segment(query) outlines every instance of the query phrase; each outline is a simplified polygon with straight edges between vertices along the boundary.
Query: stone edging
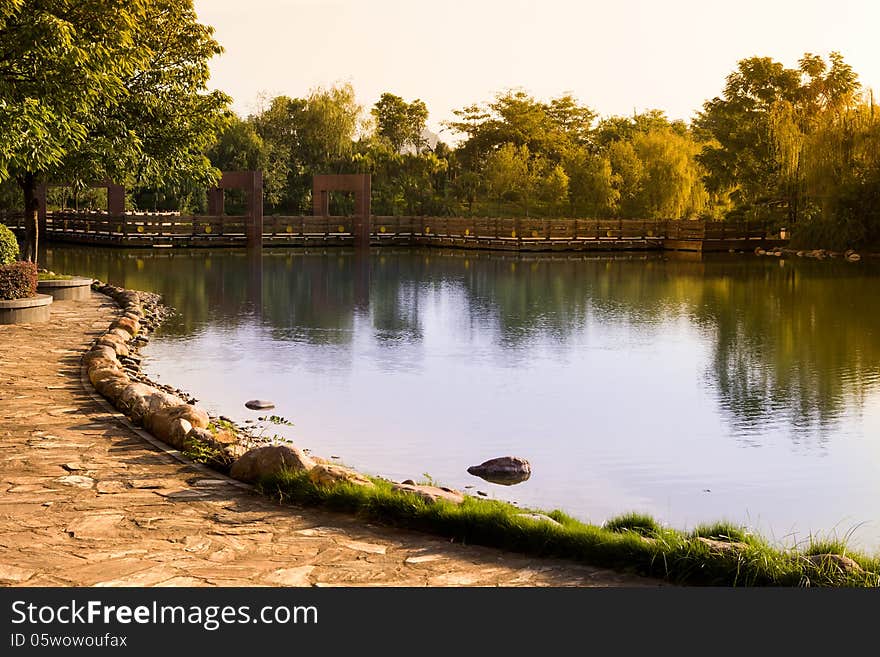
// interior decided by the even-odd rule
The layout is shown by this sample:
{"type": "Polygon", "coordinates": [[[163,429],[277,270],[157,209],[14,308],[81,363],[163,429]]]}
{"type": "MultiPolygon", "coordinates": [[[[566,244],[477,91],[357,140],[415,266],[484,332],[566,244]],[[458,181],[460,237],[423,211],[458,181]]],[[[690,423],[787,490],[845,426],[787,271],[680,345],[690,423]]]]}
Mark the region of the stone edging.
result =
{"type": "Polygon", "coordinates": [[[68,279],[54,279],[38,280],[38,287],[47,288],[63,288],[72,287],[91,286],[93,282],[93,279],[84,277],[73,277],[68,279]]]}
{"type": "MultiPolygon", "coordinates": [[[[234,425],[214,422],[206,411],[195,405],[195,399],[187,400],[143,379],[139,372],[139,359],[134,353],[139,343],[147,341],[141,332],[154,328],[165,318],[158,295],[120,288],[95,281],[92,289],[113,299],[123,312],[95,342],[82,358],[81,377],[88,392],[93,388],[101,397],[102,407],[111,406],[125,416],[124,424],[150,443],[176,459],[217,477],[228,472],[232,482],[253,491],[252,484],[283,471],[305,471],[316,485],[330,485],[341,482],[367,487],[375,486],[370,478],[354,470],[305,453],[291,443],[256,445],[236,431],[234,425]],[[188,457],[187,451],[205,458],[209,468],[188,457]]],[[[464,501],[464,494],[452,489],[423,485],[408,480],[402,483],[390,482],[397,491],[415,495],[430,502],[442,500],[458,504],[464,501]]]]}
{"type": "Polygon", "coordinates": [[[5,310],[21,310],[49,305],[53,300],[52,295],[44,294],[37,294],[35,296],[9,300],[0,300],[0,309],[5,310]]]}

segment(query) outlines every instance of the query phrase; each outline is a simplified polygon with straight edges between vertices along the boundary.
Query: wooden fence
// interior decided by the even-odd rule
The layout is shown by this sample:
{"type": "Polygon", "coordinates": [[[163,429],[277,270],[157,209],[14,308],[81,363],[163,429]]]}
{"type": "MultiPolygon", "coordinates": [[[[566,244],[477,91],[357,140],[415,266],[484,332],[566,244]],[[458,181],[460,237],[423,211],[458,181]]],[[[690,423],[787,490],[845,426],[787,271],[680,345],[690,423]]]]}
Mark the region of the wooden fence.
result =
{"type": "MultiPolygon", "coordinates": [[[[390,216],[373,216],[371,220],[371,243],[434,244],[525,249],[558,248],[588,244],[612,248],[661,247],[664,240],[687,242],[762,240],[769,238],[765,225],[752,222],[718,222],[663,220],[486,218],[390,216]]],[[[47,214],[46,237],[55,240],[132,245],[223,245],[245,243],[247,216],[181,216],[174,214],[129,214],[114,216],[105,213],[55,212],[47,214]]],[[[268,215],[263,218],[263,244],[349,244],[354,240],[354,217],[291,216],[268,215]]],[[[19,230],[23,229],[23,213],[0,213],[0,222],[19,230]]]]}

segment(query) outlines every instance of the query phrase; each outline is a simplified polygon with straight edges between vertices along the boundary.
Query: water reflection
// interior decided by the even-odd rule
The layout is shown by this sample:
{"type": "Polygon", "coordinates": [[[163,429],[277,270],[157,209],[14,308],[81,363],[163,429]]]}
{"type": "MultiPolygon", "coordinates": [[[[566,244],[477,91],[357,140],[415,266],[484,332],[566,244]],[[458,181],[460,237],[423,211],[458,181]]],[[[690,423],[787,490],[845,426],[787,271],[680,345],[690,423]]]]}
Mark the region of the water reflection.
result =
{"type": "Polygon", "coordinates": [[[383,250],[367,255],[341,249],[260,251],[147,251],[50,247],[46,256],[52,269],[91,275],[128,288],[158,290],[180,314],[163,329],[166,335],[185,336],[208,324],[229,328],[255,322],[267,329],[273,339],[319,345],[349,345],[355,338],[355,322],[362,318],[383,350],[420,343],[425,335],[421,308],[426,299],[454,290],[456,331],[491,336],[505,361],[516,364],[538,342],[579,343],[593,320],[604,327],[636,331],[649,342],[661,328],[681,320],[699,329],[711,345],[712,355],[704,380],[716,393],[721,411],[744,432],[760,431],[761,424],[783,415],[792,423],[793,437],[827,433],[848,404],[860,405],[880,376],[880,316],[874,308],[878,271],[873,265],[815,261],[719,257],[709,259],[691,255],[601,257],[580,255],[517,257],[458,251],[383,250]]]}

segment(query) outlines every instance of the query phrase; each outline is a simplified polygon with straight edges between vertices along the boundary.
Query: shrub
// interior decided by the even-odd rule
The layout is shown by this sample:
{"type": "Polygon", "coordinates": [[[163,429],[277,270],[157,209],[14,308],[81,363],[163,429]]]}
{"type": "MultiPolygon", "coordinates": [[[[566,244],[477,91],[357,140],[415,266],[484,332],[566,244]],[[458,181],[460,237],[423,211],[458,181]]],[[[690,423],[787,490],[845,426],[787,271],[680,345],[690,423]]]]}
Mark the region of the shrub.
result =
{"type": "Polygon", "coordinates": [[[29,297],[36,295],[37,287],[37,265],[32,262],[13,262],[15,263],[0,266],[0,299],[7,300],[29,297]]]}
{"type": "Polygon", "coordinates": [[[19,248],[17,240],[14,234],[7,226],[0,224],[0,265],[7,265],[13,263],[19,255],[19,248]]]}

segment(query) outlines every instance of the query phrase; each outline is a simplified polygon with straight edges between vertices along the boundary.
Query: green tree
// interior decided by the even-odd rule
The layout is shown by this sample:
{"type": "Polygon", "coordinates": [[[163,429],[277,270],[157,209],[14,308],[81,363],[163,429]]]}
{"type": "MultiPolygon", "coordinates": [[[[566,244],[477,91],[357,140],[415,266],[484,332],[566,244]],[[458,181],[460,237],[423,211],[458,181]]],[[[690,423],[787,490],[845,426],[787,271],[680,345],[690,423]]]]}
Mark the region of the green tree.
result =
{"type": "Polygon", "coordinates": [[[354,140],[360,127],[362,108],[357,104],[354,90],[350,84],[325,89],[317,87],[305,98],[274,97],[268,106],[248,119],[266,145],[268,164],[272,179],[280,182],[277,203],[295,210],[302,210],[310,204],[311,176],[318,174],[352,172],[358,167],[354,160],[354,140]],[[280,181],[287,179],[283,187],[280,181]]]}
{"type": "Polygon", "coordinates": [[[585,148],[570,151],[564,163],[564,167],[569,179],[568,189],[571,215],[576,216],[610,216],[616,213],[620,197],[620,190],[616,188],[611,163],[606,155],[594,154],[585,148]]]}
{"type": "Polygon", "coordinates": [[[405,147],[411,147],[418,154],[425,145],[422,136],[428,116],[428,111],[424,102],[418,99],[408,103],[398,96],[385,92],[374,106],[371,111],[377,125],[377,132],[380,137],[387,139],[394,151],[400,153],[405,147]]]}
{"type": "Polygon", "coordinates": [[[706,201],[706,195],[701,183],[702,171],[695,159],[702,147],[687,135],[682,135],[665,126],[639,134],[633,141],[633,148],[641,164],[638,191],[636,195],[638,210],[635,216],[652,219],[678,218],[695,218],[702,211],[706,201]]]}
{"type": "Polygon", "coordinates": [[[495,200],[499,206],[505,201],[522,202],[527,208],[531,183],[529,167],[530,152],[527,145],[518,146],[512,143],[507,143],[500,147],[496,152],[489,156],[485,169],[485,184],[491,199],[495,200]]]}
{"type": "Polygon", "coordinates": [[[706,145],[699,157],[706,172],[705,181],[709,192],[732,190],[733,199],[743,206],[776,205],[786,208],[788,222],[796,222],[800,211],[801,183],[798,163],[801,139],[812,131],[820,111],[848,106],[859,91],[858,77],[838,53],[831,53],[828,64],[820,57],[808,53],[799,61],[798,68],[787,68],[782,64],[766,57],[752,57],[739,62],[736,70],[728,76],[723,94],[705,103],[695,122],[695,126],[706,145]]]}
{"type": "Polygon", "coordinates": [[[191,0],[16,0],[2,4],[0,23],[0,179],[15,178],[23,192],[27,231],[24,256],[36,260],[38,239],[36,187],[40,179],[63,176],[81,179],[100,177],[122,178],[127,173],[142,181],[181,183],[192,180],[209,181],[217,174],[203,154],[220,122],[228,99],[220,92],[207,93],[208,58],[221,51],[209,28],[198,24],[191,0]]]}

